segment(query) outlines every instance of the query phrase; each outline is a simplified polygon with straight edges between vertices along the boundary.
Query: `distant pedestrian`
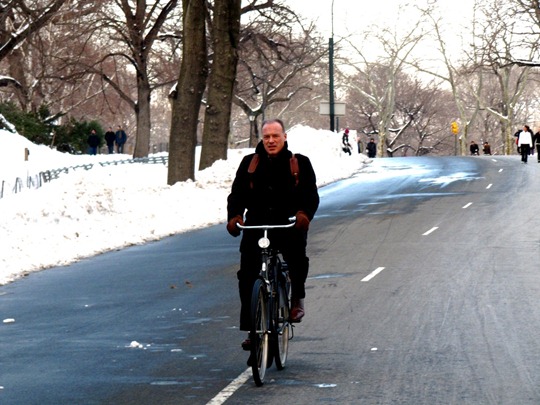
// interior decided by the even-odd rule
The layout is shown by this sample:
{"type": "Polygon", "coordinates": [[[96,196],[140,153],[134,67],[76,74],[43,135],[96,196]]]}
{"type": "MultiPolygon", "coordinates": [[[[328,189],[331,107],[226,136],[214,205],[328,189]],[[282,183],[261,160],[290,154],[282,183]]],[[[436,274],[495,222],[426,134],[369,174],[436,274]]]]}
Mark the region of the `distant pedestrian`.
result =
{"type": "Polygon", "coordinates": [[[349,142],[349,130],[350,129],[346,128],[343,133],[342,140],[342,150],[350,155],[352,155],[352,147],[349,142]]]}
{"type": "Polygon", "coordinates": [[[117,153],[124,153],[124,146],[127,140],[127,136],[125,131],[123,130],[122,126],[119,125],[115,135],[115,140],[117,148],[117,153]]]}
{"type": "Polygon", "coordinates": [[[471,141],[470,147],[470,151],[471,155],[479,155],[479,148],[478,144],[475,143],[475,141],[471,141]]]}
{"type": "Polygon", "coordinates": [[[535,145],[537,153],[537,159],[539,164],[540,162],[540,131],[539,129],[535,135],[534,134],[533,141],[533,148],[535,145]]]}
{"type": "Polygon", "coordinates": [[[521,161],[526,164],[531,147],[533,143],[533,136],[532,132],[529,127],[530,126],[524,125],[523,130],[519,133],[518,140],[518,148],[521,154],[521,161]]]}
{"type": "Polygon", "coordinates": [[[376,156],[376,144],[374,140],[374,138],[371,138],[369,142],[367,143],[366,147],[367,153],[369,158],[375,158],[376,156]]]}
{"type": "Polygon", "coordinates": [[[105,134],[105,140],[108,148],[108,152],[109,154],[113,154],[114,150],[114,144],[116,139],[116,135],[112,128],[113,127],[109,127],[107,132],[105,134]]]}
{"type": "Polygon", "coordinates": [[[357,138],[357,146],[358,152],[360,155],[363,151],[363,146],[361,138],[361,137],[358,133],[357,138]]]}
{"type": "Polygon", "coordinates": [[[488,142],[486,140],[483,145],[483,151],[484,155],[491,155],[491,148],[488,142]]]}
{"type": "Polygon", "coordinates": [[[89,148],[89,154],[92,155],[96,155],[97,153],[97,149],[101,142],[100,138],[99,137],[94,129],[92,129],[90,134],[88,137],[87,141],[89,148]]]}

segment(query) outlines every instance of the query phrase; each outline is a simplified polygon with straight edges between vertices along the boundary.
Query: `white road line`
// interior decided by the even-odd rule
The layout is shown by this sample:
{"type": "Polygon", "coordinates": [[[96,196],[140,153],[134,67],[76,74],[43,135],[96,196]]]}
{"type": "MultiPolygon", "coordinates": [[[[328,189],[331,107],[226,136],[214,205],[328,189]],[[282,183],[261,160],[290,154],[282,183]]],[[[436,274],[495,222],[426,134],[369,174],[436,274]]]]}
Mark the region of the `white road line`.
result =
{"type": "Polygon", "coordinates": [[[469,207],[474,203],[470,202],[468,203],[464,206],[461,208],[465,209],[469,207]]]}
{"type": "Polygon", "coordinates": [[[499,168],[499,173],[503,171],[502,167],[500,170],[499,168]]]}
{"type": "Polygon", "coordinates": [[[221,405],[241,387],[251,376],[251,368],[248,368],[219,393],[206,404],[209,405],[221,405]]]}
{"type": "Polygon", "coordinates": [[[492,186],[492,184],[489,184],[486,188],[486,189],[490,189],[492,186]]]}
{"type": "Polygon", "coordinates": [[[432,228],[423,234],[421,235],[426,236],[430,234],[436,230],[438,229],[438,227],[434,227],[432,228]]]}
{"type": "Polygon", "coordinates": [[[362,279],[361,282],[367,282],[371,280],[373,278],[383,270],[386,268],[384,267],[380,267],[376,269],[371,273],[362,279]]]}

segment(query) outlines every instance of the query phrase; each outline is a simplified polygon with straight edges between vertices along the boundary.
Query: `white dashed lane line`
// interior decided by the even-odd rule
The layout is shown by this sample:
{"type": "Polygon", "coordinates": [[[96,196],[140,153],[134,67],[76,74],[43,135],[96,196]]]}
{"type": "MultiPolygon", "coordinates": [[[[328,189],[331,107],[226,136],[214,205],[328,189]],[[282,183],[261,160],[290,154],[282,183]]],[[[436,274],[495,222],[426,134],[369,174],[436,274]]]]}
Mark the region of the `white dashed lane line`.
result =
{"type": "Polygon", "coordinates": [[[438,229],[438,227],[434,227],[432,228],[421,235],[426,236],[432,233],[436,230],[438,229]]]}
{"type": "Polygon", "coordinates": [[[386,268],[384,267],[379,267],[376,269],[368,275],[361,280],[361,282],[367,282],[371,280],[373,278],[383,270],[386,268]]]}
{"type": "Polygon", "coordinates": [[[221,405],[239,389],[252,375],[251,368],[248,368],[213,398],[206,405],[221,405]]]}

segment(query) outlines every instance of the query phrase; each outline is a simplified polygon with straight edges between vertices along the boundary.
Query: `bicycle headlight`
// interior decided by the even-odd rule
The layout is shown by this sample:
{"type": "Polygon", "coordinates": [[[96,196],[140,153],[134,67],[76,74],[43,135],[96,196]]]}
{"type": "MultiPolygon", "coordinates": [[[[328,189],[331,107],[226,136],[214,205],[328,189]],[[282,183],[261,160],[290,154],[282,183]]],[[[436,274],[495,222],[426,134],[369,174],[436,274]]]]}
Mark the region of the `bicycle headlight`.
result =
{"type": "Polygon", "coordinates": [[[264,249],[269,247],[270,245],[270,241],[267,237],[263,237],[259,239],[258,244],[260,248],[264,249]]]}

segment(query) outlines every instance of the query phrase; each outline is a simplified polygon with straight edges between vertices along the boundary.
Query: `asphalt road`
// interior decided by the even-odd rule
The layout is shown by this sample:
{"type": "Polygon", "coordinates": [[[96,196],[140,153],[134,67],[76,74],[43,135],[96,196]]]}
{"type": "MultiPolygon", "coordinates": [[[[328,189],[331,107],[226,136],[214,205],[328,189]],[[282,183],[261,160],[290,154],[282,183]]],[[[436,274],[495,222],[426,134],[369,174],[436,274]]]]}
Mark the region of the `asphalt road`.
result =
{"type": "Polygon", "coordinates": [[[518,157],[470,157],[378,159],[358,175],[321,189],[322,204],[310,231],[309,252],[311,264],[305,320],[295,328],[286,370],[269,369],[265,386],[257,389],[246,371],[246,353],[239,348],[244,336],[238,329],[238,302],[235,274],[237,268],[239,239],[230,238],[221,225],[102,255],[66,267],[47,270],[0,288],[0,318],[15,318],[15,323],[0,324],[0,404],[221,404],[320,404],[540,404],[540,350],[537,339],[540,328],[540,240],[539,235],[540,163],[521,164],[518,157]]]}

